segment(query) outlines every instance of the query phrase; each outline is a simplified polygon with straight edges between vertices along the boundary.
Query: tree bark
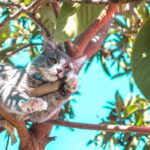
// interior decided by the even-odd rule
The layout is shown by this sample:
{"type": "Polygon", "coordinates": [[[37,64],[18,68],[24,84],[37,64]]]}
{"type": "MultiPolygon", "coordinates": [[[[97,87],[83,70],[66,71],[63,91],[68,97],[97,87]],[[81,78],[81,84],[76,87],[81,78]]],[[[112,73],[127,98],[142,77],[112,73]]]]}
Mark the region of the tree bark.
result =
{"type": "MultiPolygon", "coordinates": [[[[26,123],[24,122],[19,122],[13,115],[6,112],[2,109],[0,107],[0,113],[2,116],[4,118],[10,122],[17,130],[19,135],[20,140],[20,142],[21,140],[19,149],[22,150],[44,150],[46,145],[51,141],[55,139],[51,138],[49,138],[49,135],[51,131],[53,125],[50,125],[46,123],[37,124],[39,123],[32,124],[30,128],[28,130],[26,127],[26,123]]],[[[103,29],[103,27],[109,20],[114,12],[117,10],[118,6],[116,5],[110,5],[108,6],[109,10],[106,12],[105,16],[100,16],[103,18],[100,18],[96,19],[94,23],[85,31],[80,39],[77,43],[74,43],[76,49],[75,50],[75,55],[71,57],[77,57],[81,56],[86,53],[88,56],[88,58],[95,54],[96,53],[98,49],[98,45],[95,45],[94,47],[93,43],[90,42],[94,35],[101,29],[103,29]],[[93,47],[91,48],[91,43],[93,47]]],[[[60,85],[59,84],[58,82],[55,86],[51,87],[52,86],[48,84],[44,86],[40,87],[36,89],[29,89],[29,93],[32,95],[42,95],[46,93],[52,88],[51,90],[56,88],[60,85]],[[44,89],[42,90],[39,89],[44,89]]],[[[57,114],[50,119],[57,119],[58,114],[57,114]]],[[[74,51],[73,48],[68,51],[72,52],[74,51]]],[[[39,0],[35,0],[34,2],[39,2],[39,0]]],[[[22,12],[20,11],[17,13],[19,14],[22,12]]],[[[3,23],[0,27],[5,24],[3,23]]],[[[29,6],[29,7],[30,8],[32,5],[29,6]]],[[[24,10],[23,7],[22,10],[24,10]]]]}
{"type": "Polygon", "coordinates": [[[31,133],[29,137],[30,138],[28,138],[26,143],[22,143],[21,141],[20,146],[20,148],[18,149],[23,150],[44,150],[47,143],[45,143],[45,139],[41,140],[40,141],[35,138],[31,133]]]}

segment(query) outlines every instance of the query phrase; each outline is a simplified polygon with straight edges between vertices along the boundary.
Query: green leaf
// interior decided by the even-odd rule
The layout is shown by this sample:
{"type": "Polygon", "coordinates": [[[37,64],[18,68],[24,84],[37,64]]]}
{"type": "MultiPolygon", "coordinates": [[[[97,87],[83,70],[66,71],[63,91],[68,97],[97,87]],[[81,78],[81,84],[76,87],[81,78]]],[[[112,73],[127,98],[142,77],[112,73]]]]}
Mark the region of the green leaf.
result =
{"type": "Polygon", "coordinates": [[[87,62],[85,69],[85,71],[86,73],[92,64],[92,62],[93,62],[95,57],[94,56],[92,57],[88,60],[88,64],[87,62]]]}
{"type": "Polygon", "coordinates": [[[111,75],[107,66],[105,57],[102,55],[100,55],[100,59],[101,61],[102,67],[107,75],[111,77],[111,75]]]}
{"type": "Polygon", "coordinates": [[[149,15],[149,11],[145,3],[145,1],[142,1],[144,2],[140,2],[142,3],[138,5],[137,9],[140,19],[141,17],[144,21],[149,15]]]}
{"type": "Polygon", "coordinates": [[[32,4],[30,3],[34,0],[15,0],[16,3],[24,3],[22,4],[27,5],[32,4]]]}
{"type": "Polygon", "coordinates": [[[130,105],[126,107],[125,112],[125,117],[127,117],[132,114],[138,110],[138,105],[134,104],[135,105],[130,105]]]}
{"type": "Polygon", "coordinates": [[[53,32],[56,22],[56,17],[52,7],[51,4],[43,3],[45,4],[41,5],[37,12],[38,15],[39,13],[40,19],[42,22],[47,28],[48,30],[49,28],[49,31],[53,32]]]}
{"type": "Polygon", "coordinates": [[[64,3],[62,4],[61,10],[56,22],[56,29],[53,34],[54,39],[59,42],[61,42],[65,41],[70,38],[72,38],[76,36],[80,33],[84,31],[100,13],[103,7],[103,5],[80,4],[74,3],[76,4],[64,3]]]}
{"type": "Polygon", "coordinates": [[[133,77],[131,75],[129,82],[130,92],[133,93],[134,88],[133,77]]]}
{"type": "Polygon", "coordinates": [[[124,104],[123,100],[118,91],[117,91],[115,95],[116,103],[116,111],[119,115],[122,109],[123,107],[124,109],[124,104]]]}
{"type": "Polygon", "coordinates": [[[133,76],[137,85],[146,98],[150,99],[150,18],[148,18],[148,19],[144,24],[142,28],[140,30],[136,38],[133,49],[132,54],[131,60],[132,64],[132,66],[133,76]]]}
{"type": "Polygon", "coordinates": [[[137,126],[141,126],[143,122],[143,117],[144,119],[143,114],[144,113],[140,113],[138,111],[135,115],[135,122],[136,120],[135,125],[137,126]]]}
{"type": "Polygon", "coordinates": [[[9,37],[10,33],[10,27],[8,23],[7,25],[5,25],[2,29],[1,31],[0,29],[0,43],[4,41],[9,37]]]}
{"type": "Polygon", "coordinates": [[[119,73],[113,76],[112,75],[112,79],[117,79],[115,78],[122,77],[124,75],[126,75],[126,72],[122,72],[124,73],[119,73]]]}

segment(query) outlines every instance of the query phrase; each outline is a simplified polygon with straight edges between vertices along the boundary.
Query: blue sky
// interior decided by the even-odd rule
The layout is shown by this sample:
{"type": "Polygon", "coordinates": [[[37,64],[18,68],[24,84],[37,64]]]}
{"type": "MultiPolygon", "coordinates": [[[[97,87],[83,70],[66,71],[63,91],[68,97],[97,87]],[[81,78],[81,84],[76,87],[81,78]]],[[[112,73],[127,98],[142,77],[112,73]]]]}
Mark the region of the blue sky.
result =
{"type": "MultiPolygon", "coordinates": [[[[95,59],[87,73],[84,73],[84,67],[79,76],[80,82],[80,86],[79,91],[81,92],[81,96],[76,96],[77,102],[78,103],[73,103],[74,108],[76,117],[71,121],[73,121],[87,123],[99,123],[99,118],[102,118],[108,115],[109,110],[102,108],[106,105],[106,101],[114,101],[114,97],[116,90],[119,90],[120,94],[124,97],[128,96],[129,90],[129,81],[128,77],[125,77],[112,80],[105,74],[100,64],[96,62],[96,60],[95,59]]],[[[87,141],[93,137],[96,133],[99,133],[97,131],[93,131],[76,129],[73,132],[68,129],[64,127],[63,127],[58,130],[54,129],[53,128],[52,135],[53,136],[57,136],[56,142],[52,142],[47,146],[46,150],[61,150],[74,150],[102,150],[103,148],[91,146],[86,146],[87,141]]],[[[140,93],[139,92],[136,88],[136,93],[140,93]]]]}
{"type": "MultiPolygon", "coordinates": [[[[116,90],[119,90],[120,94],[125,98],[129,92],[129,80],[127,76],[120,78],[112,80],[105,74],[100,64],[95,60],[94,60],[91,66],[87,72],[88,73],[84,73],[84,67],[80,73],[79,77],[80,83],[79,88],[79,92],[82,94],[79,96],[75,96],[77,102],[72,102],[73,107],[75,112],[75,118],[69,121],[71,121],[87,123],[99,123],[99,118],[102,118],[108,115],[109,110],[102,108],[106,105],[106,101],[114,101],[114,97],[116,90]]],[[[53,128],[51,136],[57,136],[56,141],[52,142],[51,143],[47,145],[46,150],[101,150],[103,149],[98,146],[98,147],[91,146],[93,145],[87,147],[86,145],[87,141],[93,137],[99,131],[94,131],[75,129],[75,131],[72,131],[67,128],[63,127],[59,128],[60,129],[53,128]]],[[[16,64],[22,63],[22,65],[27,63],[30,59],[24,55],[24,57],[21,53],[19,56],[16,56],[11,59],[16,60],[16,64]],[[21,54],[24,58],[28,58],[26,60],[22,61],[21,56],[21,54]]],[[[0,143],[2,150],[4,150],[5,149],[6,139],[4,136],[6,134],[2,133],[4,134],[0,134],[0,143]]],[[[12,146],[10,145],[8,150],[17,150],[18,144],[20,142],[16,142],[18,143],[12,146]]],[[[139,92],[136,88],[136,93],[140,93],[139,92]]]]}

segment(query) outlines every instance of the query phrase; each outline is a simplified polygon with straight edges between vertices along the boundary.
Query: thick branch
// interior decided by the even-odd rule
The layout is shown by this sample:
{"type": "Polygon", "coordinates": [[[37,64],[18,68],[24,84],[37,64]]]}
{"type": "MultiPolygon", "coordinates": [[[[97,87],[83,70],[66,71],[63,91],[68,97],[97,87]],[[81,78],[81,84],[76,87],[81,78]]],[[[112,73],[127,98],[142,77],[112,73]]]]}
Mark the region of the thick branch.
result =
{"type": "Polygon", "coordinates": [[[52,4],[53,10],[55,12],[56,18],[60,12],[60,8],[61,10],[60,5],[60,4],[58,0],[47,0],[52,4]]]}
{"type": "Polygon", "coordinates": [[[108,30],[110,27],[110,26],[112,19],[110,19],[105,25],[102,29],[101,27],[101,31],[98,33],[99,34],[95,36],[90,42],[86,48],[84,52],[85,56],[86,54],[88,58],[90,58],[95,54],[96,54],[98,50],[99,50],[102,45],[103,42],[107,35],[108,31],[108,30]]]}
{"type": "Polygon", "coordinates": [[[22,144],[26,143],[29,136],[28,131],[27,131],[25,122],[21,121],[20,121],[15,117],[16,116],[6,111],[0,106],[0,115],[15,127],[16,127],[17,130],[22,144]]]}
{"type": "Polygon", "coordinates": [[[90,41],[99,30],[106,24],[110,17],[112,17],[112,16],[116,11],[118,7],[118,5],[110,5],[104,9],[101,13],[99,17],[95,20],[81,36],[78,40],[78,42],[76,44],[82,53],[83,53],[83,52],[85,48],[88,44],[90,41]]]}
{"type": "MultiPolygon", "coordinates": [[[[40,141],[44,139],[42,138],[46,138],[46,136],[48,140],[48,138],[53,126],[53,124],[41,123],[43,124],[36,123],[32,125],[30,129],[30,133],[31,131],[32,133],[36,139],[40,141]]],[[[54,115],[51,119],[57,119],[59,112],[58,113],[54,115]]]]}
{"type": "Polygon", "coordinates": [[[148,127],[142,127],[134,126],[120,125],[116,125],[100,124],[89,124],[83,123],[71,122],[61,121],[55,120],[51,120],[47,123],[55,125],[68,127],[75,128],[83,129],[94,130],[100,130],[110,132],[128,132],[130,133],[135,132],[139,134],[141,134],[150,135],[150,128],[148,127]]]}
{"type": "Polygon", "coordinates": [[[60,81],[56,81],[52,83],[47,83],[43,85],[39,86],[41,87],[34,88],[30,88],[26,89],[28,94],[32,96],[36,96],[36,97],[45,95],[58,90],[58,89],[60,85],[60,81]]]}
{"type": "MultiPolygon", "coordinates": [[[[101,23],[100,22],[96,20],[95,22],[96,26],[94,24],[94,23],[91,25],[89,30],[86,31],[88,32],[83,33],[84,35],[81,39],[81,43],[82,41],[81,45],[82,47],[82,44],[86,44],[83,47],[82,53],[83,52],[85,48],[88,44],[91,39],[97,32],[98,31],[103,27],[105,23],[109,21],[112,15],[116,10],[118,6],[115,5],[112,9],[112,6],[110,10],[112,12],[110,13],[109,11],[108,16],[107,20],[105,15],[104,18],[103,16],[104,20],[100,20],[105,22],[101,23]],[[90,36],[86,37],[88,36],[86,36],[89,32],[90,36]],[[96,28],[97,26],[97,30],[95,32],[95,26],[96,28]],[[92,37],[91,34],[91,32],[92,33],[92,37]],[[94,33],[93,31],[94,28],[94,33]],[[84,43],[85,42],[86,40],[86,43],[84,43]],[[99,26],[100,24],[100,28],[99,26]]],[[[41,137],[39,138],[43,137],[48,136],[51,130],[53,125],[51,125],[49,126],[48,124],[44,123],[42,124],[33,124],[31,128],[32,134],[33,132],[35,137],[41,137]]],[[[51,119],[57,119],[58,114],[57,114],[51,119]]],[[[86,53],[89,53],[89,58],[90,56],[90,52],[88,51],[91,51],[87,49],[86,53]]],[[[77,52],[78,56],[82,55],[78,50],[77,52]]],[[[74,46],[73,44],[72,46],[74,46]]],[[[80,43],[79,44],[80,46],[80,43]]]]}
{"type": "Polygon", "coordinates": [[[113,14],[117,11],[118,7],[118,5],[116,4],[111,5],[111,3],[108,7],[107,5],[106,8],[102,11],[100,15],[87,29],[78,39],[75,44],[74,44],[77,50],[76,49],[76,53],[75,56],[74,55],[74,51],[75,51],[74,49],[70,49],[70,54],[73,50],[73,55],[70,55],[74,57],[77,57],[82,56],[85,49],[91,40],[96,34],[96,33],[102,29],[105,24],[109,21],[113,14]]]}

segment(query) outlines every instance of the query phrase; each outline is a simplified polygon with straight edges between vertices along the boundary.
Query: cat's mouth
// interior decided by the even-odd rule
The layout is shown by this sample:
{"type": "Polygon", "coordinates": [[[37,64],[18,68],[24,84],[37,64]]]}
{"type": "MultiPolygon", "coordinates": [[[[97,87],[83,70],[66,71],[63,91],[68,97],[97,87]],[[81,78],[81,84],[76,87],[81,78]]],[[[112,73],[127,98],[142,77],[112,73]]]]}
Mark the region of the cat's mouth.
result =
{"type": "Polygon", "coordinates": [[[64,77],[65,76],[61,73],[54,73],[56,74],[53,73],[48,74],[50,75],[50,79],[54,81],[55,81],[64,77]]]}

